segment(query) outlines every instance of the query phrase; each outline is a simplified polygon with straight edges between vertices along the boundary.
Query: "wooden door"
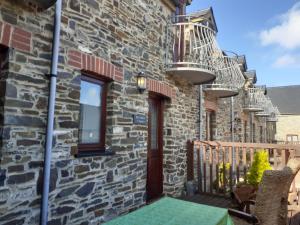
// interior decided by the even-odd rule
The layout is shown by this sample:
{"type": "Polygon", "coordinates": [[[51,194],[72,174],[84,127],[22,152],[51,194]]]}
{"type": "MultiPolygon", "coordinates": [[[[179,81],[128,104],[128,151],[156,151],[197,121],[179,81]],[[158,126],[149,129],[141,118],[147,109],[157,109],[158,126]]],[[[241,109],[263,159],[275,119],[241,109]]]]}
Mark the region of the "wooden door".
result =
{"type": "Polygon", "coordinates": [[[151,95],[149,98],[149,108],[148,131],[148,143],[147,166],[147,202],[160,197],[163,191],[163,167],[162,169],[163,161],[163,100],[156,96],[151,95]]]}

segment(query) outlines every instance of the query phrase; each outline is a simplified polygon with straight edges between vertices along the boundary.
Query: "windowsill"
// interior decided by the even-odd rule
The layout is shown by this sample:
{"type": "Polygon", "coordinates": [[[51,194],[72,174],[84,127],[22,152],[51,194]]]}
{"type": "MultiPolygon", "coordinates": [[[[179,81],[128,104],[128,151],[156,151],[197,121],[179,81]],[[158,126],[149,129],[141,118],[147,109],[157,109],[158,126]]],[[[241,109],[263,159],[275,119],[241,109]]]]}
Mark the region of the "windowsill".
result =
{"type": "Polygon", "coordinates": [[[88,157],[103,156],[112,156],[116,154],[116,152],[114,151],[80,151],[74,156],[78,158],[88,157]]]}

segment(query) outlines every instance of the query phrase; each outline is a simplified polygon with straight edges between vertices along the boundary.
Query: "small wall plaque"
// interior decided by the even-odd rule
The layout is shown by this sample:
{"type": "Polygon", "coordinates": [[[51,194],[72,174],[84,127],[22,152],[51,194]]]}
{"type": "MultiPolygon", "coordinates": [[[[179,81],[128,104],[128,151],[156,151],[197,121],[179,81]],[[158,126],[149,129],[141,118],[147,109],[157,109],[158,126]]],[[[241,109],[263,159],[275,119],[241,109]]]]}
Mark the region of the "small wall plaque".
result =
{"type": "Polygon", "coordinates": [[[136,124],[146,125],[147,124],[147,120],[145,115],[133,115],[133,123],[136,124]]]}

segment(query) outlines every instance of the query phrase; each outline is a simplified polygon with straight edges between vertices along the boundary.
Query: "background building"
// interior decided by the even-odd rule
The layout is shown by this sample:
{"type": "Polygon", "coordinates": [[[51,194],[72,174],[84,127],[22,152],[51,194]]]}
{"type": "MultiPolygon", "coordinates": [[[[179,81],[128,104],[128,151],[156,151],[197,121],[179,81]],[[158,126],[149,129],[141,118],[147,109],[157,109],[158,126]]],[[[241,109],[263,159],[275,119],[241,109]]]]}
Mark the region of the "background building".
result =
{"type": "Polygon", "coordinates": [[[285,86],[268,88],[268,95],[272,100],[273,103],[278,107],[280,114],[278,117],[278,121],[276,124],[276,128],[275,141],[280,143],[285,142],[300,142],[300,85],[295,85],[293,86],[285,86]]]}

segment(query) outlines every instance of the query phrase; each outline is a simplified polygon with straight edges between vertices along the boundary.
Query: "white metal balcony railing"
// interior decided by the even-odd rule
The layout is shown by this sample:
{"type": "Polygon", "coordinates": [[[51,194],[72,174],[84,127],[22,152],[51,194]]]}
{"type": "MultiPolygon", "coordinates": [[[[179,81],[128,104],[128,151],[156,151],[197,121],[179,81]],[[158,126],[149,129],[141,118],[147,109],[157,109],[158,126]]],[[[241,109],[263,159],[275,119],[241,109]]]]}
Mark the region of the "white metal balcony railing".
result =
{"type": "Polygon", "coordinates": [[[216,78],[212,84],[206,84],[204,87],[204,91],[215,97],[224,98],[234,96],[238,94],[239,93],[239,89],[243,87],[245,80],[238,63],[237,58],[234,58],[226,56],[222,56],[219,61],[218,61],[216,78]]]}
{"type": "Polygon", "coordinates": [[[270,98],[263,95],[262,98],[262,103],[261,101],[263,111],[257,112],[255,115],[255,116],[260,117],[269,117],[270,115],[270,111],[273,107],[273,106],[272,102],[270,98]]]}
{"type": "Polygon", "coordinates": [[[269,111],[270,116],[268,118],[267,116],[267,121],[270,122],[276,122],[278,121],[278,117],[280,114],[279,110],[278,109],[276,106],[272,106],[274,107],[270,108],[270,113],[269,111]]]}
{"type": "Polygon", "coordinates": [[[167,54],[166,61],[166,71],[168,74],[182,77],[188,80],[194,84],[201,84],[213,81],[216,77],[216,61],[222,56],[222,52],[217,43],[215,36],[216,34],[214,30],[210,28],[207,24],[194,21],[192,16],[177,16],[168,28],[167,41],[167,53],[172,49],[172,57],[167,54]]]}
{"type": "Polygon", "coordinates": [[[264,94],[265,90],[261,87],[255,87],[251,88],[248,88],[246,95],[244,99],[244,110],[250,112],[258,112],[263,111],[263,102],[264,94]]]}

